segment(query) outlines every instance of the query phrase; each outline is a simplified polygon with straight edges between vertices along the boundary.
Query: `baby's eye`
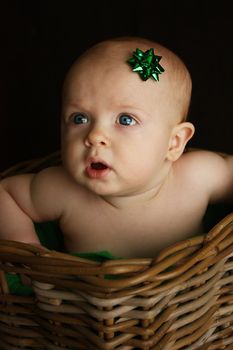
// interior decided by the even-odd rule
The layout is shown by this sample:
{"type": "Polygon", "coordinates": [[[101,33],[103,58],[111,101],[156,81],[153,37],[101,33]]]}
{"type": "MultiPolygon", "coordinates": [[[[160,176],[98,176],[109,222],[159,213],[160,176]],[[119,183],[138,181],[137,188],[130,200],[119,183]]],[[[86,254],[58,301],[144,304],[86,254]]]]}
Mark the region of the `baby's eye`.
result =
{"type": "Polygon", "coordinates": [[[118,123],[125,126],[131,126],[136,124],[137,123],[135,119],[132,117],[126,114],[122,115],[121,115],[118,120],[118,123]]]}
{"type": "Polygon", "coordinates": [[[79,114],[75,114],[73,117],[73,120],[74,124],[84,124],[88,123],[88,119],[87,116],[83,115],[85,114],[77,113],[79,114]]]}

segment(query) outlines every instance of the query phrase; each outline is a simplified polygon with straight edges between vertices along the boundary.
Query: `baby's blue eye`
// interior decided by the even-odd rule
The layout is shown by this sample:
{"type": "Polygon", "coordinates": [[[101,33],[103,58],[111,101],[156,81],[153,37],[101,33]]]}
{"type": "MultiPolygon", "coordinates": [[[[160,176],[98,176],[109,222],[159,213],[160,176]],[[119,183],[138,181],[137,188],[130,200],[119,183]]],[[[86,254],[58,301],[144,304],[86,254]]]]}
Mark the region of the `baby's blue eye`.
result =
{"type": "Polygon", "coordinates": [[[119,124],[126,126],[131,126],[136,124],[136,120],[132,117],[128,115],[121,115],[119,118],[119,124]]]}
{"type": "Polygon", "coordinates": [[[80,113],[81,114],[78,114],[74,115],[73,120],[74,123],[77,124],[86,124],[88,122],[88,118],[84,115],[80,113]]]}

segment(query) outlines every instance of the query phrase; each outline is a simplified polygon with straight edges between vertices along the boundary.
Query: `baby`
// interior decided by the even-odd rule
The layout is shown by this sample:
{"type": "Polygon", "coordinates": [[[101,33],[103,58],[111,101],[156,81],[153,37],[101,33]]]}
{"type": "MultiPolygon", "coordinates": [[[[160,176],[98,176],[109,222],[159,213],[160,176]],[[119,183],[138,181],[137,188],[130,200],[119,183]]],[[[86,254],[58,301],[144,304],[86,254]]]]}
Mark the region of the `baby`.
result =
{"type": "Polygon", "coordinates": [[[28,174],[15,176],[4,179],[0,184],[0,238],[20,241],[39,245],[33,222],[58,220],[63,231],[66,248],[71,252],[92,252],[106,250],[119,257],[153,257],[163,248],[198,233],[202,233],[202,220],[208,204],[233,198],[233,156],[223,156],[207,151],[184,152],[185,146],[194,133],[194,126],[186,120],[191,96],[191,78],[185,65],[174,53],[159,44],[143,38],[117,38],[99,43],[85,52],[72,66],[67,75],[64,83],[62,117],[62,166],[48,168],[36,174],[28,174]],[[143,73],[141,61],[145,61],[149,71],[152,66],[151,57],[155,63],[155,71],[143,73]]]}

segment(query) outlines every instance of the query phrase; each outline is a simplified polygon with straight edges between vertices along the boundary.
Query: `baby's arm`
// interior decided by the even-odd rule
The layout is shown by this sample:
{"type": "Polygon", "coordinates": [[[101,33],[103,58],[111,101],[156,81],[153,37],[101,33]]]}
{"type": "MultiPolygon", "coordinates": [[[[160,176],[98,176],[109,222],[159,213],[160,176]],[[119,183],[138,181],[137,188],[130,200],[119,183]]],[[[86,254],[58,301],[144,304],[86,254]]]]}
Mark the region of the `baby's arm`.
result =
{"type": "Polygon", "coordinates": [[[14,176],[5,179],[0,182],[0,238],[5,239],[19,241],[34,244],[40,244],[39,240],[35,231],[33,222],[38,222],[58,219],[61,214],[61,209],[59,207],[57,198],[52,197],[54,190],[55,190],[54,185],[56,182],[56,170],[45,170],[38,174],[29,174],[14,176]]]}

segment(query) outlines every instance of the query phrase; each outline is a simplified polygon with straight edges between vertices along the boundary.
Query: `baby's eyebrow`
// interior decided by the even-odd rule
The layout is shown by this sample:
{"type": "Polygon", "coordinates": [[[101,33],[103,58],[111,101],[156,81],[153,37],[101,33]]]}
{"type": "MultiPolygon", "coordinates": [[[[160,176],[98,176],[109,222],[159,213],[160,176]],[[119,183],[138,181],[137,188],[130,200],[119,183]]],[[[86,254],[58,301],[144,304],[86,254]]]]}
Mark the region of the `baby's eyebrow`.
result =
{"type": "Polygon", "coordinates": [[[63,108],[63,112],[65,111],[66,113],[75,112],[79,112],[88,113],[88,109],[84,106],[83,102],[75,101],[76,102],[70,101],[66,102],[65,102],[62,107],[63,108]]]}
{"type": "Polygon", "coordinates": [[[136,106],[126,105],[122,105],[121,108],[122,112],[128,112],[135,113],[137,114],[146,116],[151,117],[151,115],[147,112],[144,110],[140,108],[134,107],[136,106]]]}
{"type": "Polygon", "coordinates": [[[120,108],[124,110],[125,108],[125,110],[129,110],[141,112],[144,112],[143,109],[139,108],[132,104],[133,105],[126,105],[122,104],[124,105],[120,105],[120,108]]]}
{"type": "Polygon", "coordinates": [[[69,101],[65,103],[66,106],[69,107],[67,106],[75,108],[80,108],[80,102],[75,101],[77,102],[69,101]]]}

